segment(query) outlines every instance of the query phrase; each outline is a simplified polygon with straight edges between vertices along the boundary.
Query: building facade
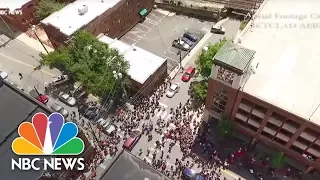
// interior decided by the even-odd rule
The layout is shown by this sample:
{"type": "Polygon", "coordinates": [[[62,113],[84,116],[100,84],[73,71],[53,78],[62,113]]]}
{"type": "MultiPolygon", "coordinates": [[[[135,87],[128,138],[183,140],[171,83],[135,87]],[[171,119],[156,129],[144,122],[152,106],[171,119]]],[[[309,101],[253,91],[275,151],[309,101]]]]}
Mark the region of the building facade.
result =
{"type": "MultiPolygon", "coordinates": [[[[111,8],[96,18],[86,25],[80,29],[86,30],[97,36],[102,33],[112,38],[118,38],[125,34],[128,31],[142,19],[141,11],[145,9],[149,12],[152,8],[154,4],[154,0],[122,0],[111,8]]],[[[69,37],[61,32],[55,27],[50,25],[42,24],[42,25],[48,36],[53,45],[57,47],[65,42],[69,37]]]]}
{"type": "Polygon", "coordinates": [[[35,8],[35,3],[38,1],[36,0],[29,0],[31,1],[26,1],[26,3],[21,5],[20,7],[16,7],[10,10],[9,8],[1,8],[0,10],[3,12],[8,12],[0,15],[2,19],[6,24],[10,26],[10,28],[14,31],[26,31],[30,28],[31,24],[34,24],[35,22],[34,16],[35,8]]]}
{"type": "Polygon", "coordinates": [[[238,50],[245,48],[234,45],[228,45],[234,48],[224,48],[226,45],[222,47],[215,57],[214,64],[212,68],[212,72],[208,87],[208,95],[206,101],[206,105],[204,119],[207,121],[214,120],[212,121],[220,120],[225,117],[235,122],[236,129],[250,138],[249,142],[253,145],[258,142],[264,144],[272,149],[283,152],[289,157],[300,163],[300,169],[306,172],[310,172],[314,170],[320,171],[320,126],[280,108],[242,91],[242,88],[249,77],[254,71],[250,64],[253,54],[248,54],[247,50],[238,50]],[[235,59],[240,61],[243,63],[233,63],[235,59]],[[240,64],[245,64],[244,68],[239,68],[240,64]],[[233,55],[232,49],[238,49],[233,55]],[[230,56],[223,56],[228,52],[230,56]],[[227,59],[231,57],[232,59],[227,59]]]}

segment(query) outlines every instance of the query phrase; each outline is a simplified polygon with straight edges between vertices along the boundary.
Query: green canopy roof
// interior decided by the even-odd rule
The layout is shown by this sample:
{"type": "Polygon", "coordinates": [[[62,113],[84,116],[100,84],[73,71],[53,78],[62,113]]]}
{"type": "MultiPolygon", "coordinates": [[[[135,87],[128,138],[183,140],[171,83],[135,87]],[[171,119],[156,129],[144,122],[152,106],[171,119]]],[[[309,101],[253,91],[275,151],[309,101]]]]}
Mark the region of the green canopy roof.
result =
{"type": "Polygon", "coordinates": [[[142,16],[146,16],[148,13],[147,9],[143,8],[145,9],[143,9],[138,13],[142,16]]]}
{"type": "Polygon", "coordinates": [[[256,51],[252,50],[246,48],[228,41],[221,48],[216,54],[213,59],[214,59],[214,63],[234,70],[236,72],[241,74],[245,72],[251,63],[252,60],[256,51]]]}

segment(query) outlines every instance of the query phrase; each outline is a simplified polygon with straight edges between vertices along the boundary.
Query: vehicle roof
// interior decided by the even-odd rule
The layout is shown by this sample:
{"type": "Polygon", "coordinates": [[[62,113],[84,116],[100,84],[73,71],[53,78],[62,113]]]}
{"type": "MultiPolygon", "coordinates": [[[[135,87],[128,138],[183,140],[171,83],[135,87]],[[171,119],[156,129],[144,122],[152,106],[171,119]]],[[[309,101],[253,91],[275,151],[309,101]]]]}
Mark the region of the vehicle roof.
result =
{"type": "Polygon", "coordinates": [[[187,73],[191,73],[192,70],[195,69],[194,67],[190,66],[186,71],[187,73]]]}
{"type": "Polygon", "coordinates": [[[126,148],[130,148],[130,147],[135,140],[137,138],[130,137],[124,142],[123,146],[126,148]]]}
{"type": "Polygon", "coordinates": [[[54,109],[58,108],[62,108],[62,106],[58,105],[60,104],[55,103],[51,105],[51,108],[55,108],[54,109]]]}
{"type": "Polygon", "coordinates": [[[192,175],[196,174],[196,171],[193,170],[189,168],[185,168],[183,171],[184,174],[188,175],[192,175]]]}

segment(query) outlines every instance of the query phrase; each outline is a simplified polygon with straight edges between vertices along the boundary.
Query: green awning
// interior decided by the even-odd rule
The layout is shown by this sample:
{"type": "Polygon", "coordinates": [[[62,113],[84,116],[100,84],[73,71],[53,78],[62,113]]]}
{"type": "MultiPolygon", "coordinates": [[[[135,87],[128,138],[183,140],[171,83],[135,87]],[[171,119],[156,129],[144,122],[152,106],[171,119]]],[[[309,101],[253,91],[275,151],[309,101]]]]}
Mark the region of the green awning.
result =
{"type": "Polygon", "coordinates": [[[139,14],[142,16],[146,16],[148,13],[147,8],[146,10],[145,8],[141,10],[139,14]]]}

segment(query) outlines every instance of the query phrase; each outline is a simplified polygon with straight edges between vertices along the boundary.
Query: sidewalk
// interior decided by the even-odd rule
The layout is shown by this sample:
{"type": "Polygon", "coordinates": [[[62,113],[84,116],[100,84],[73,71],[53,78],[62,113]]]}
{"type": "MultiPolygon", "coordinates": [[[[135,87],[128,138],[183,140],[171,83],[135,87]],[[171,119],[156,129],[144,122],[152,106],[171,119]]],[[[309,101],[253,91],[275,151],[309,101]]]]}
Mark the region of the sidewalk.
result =
{"type": "MultiPolygon", "coordinates": [[[[45,50],[39,41],[29,36],[25,33],[24,33],[20,34],[20,35],[16,37],[16,39],[30,47],[42,53],[46,54],[46,51],[45,50]]],[[[45,48],[50,52],[53,52],[54,50],[54,49],[44,44],[45,48]]]]}

